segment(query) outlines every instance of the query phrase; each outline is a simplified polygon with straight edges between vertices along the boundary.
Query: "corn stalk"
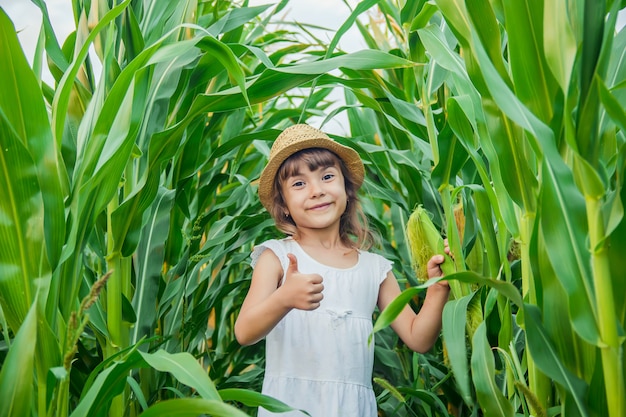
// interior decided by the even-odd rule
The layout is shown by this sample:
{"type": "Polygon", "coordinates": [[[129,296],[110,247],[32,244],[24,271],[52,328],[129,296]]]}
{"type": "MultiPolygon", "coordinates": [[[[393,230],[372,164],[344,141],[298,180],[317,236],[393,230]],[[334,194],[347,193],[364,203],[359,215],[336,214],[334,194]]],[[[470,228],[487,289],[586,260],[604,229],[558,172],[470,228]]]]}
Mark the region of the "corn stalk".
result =
{"type": "MultiPolygon", "coordinates": [[[[625,299],[620,290],[624,284],[624,264],[612,246],[623,247],[618,232],[623,229],[624,117],[624,30],[616,32],[615,25],[620,2],[569,1],[523,1],[519,2],[440,0],[434,2],[380,2],[380,10],[362,30],[370,47],[394,51],[419,63],[412,72],[398,70],[385,74],[384,82],[351,88],[356,100],[371,112],[352,125],[353,130],[378,136],[391,157],[402,152],[412,156],[421,169],[426,159],[433,168],[421,170],[412,183],[425,184],[418,190],[398,181],[395,189],[409,201],[409,213],[418,201],[450,227],[451,199],[443,192],[440,200],[430,191],[452,185],[462,198],[468,227],[460,246],[467,266],[477,241],[489,248],[474,272],[518,286],[525,304],[512,303],[499,286],[497,291],[480,289],[484,318],[498,314],[499,323],[487,332],[498,337],[500,352],[513,352],[509,347],[523,337],[522,358],[511,358],[502,369],[494,369],[485,355],[486,332],[482,331],[470,343],[473,387],[459,388],[466,405],[497,415],[561,413],[565,415],[624,416],[624,353],[625,299]],[[498,371],[508,373],[503,383],[495,387],[498,371]],[[502,407],[500,391],[515,407],[502,407]]],[[[452,304],[448,323],[458,330],[469,300],[452,304]]],[[[468,366],[463,357],[450,364],[457,378],[466,382],[468,366]]],[[[401,179],[410,170],[401,161],[394,176],[401,179]]],[[[403,298],[405,302],[422,290],[414,286],[403,298]]],[[[451,335],[449,343],[465,344],[464,337],[451,335]]],[[[451,279],[468,279],[467,273],[451,279]]],[[[372,166],[382,164],[372,156],[372,166]]]]}
{"type": "MultiPolygon", "coordinates": [[[[37,59],[49,58],[55,86],[45,85],[28,65],[9,17],[0,9],[0,59],[2,70],[0,109],[2,189],[0,258],[2,333],[9,350],[0,372],[0,415],[79,416],[156,414],[173,409],[190,414],[245,415],[223,401],[238,401],[251,409],[260,403],[277,412],[291,408],[244,388],[258,386],[258,370],[249,373],[249,362],[259,361],[259,351],[233,349],[232,320],[245,295],[246,262],[253,240],[271,235],[271,223],[254,194],[252,180],[259,176],[269,143],[285,125],[283,114],[297,114],[289,105],[301,97],[292,91],[339,67],[358,71],[412,66],[411,62],[380,51],[325,55],[291,39],[292,32],[267,33],[266,20],[285,6],[236,7],[232,2],[73,2],[76,30],[60,47],[43,1],[36,1],[45,20],[37,59]],[[88,308],[82,301],[105,275],[109,282],[88,308]],[[267,36],[286,45],[284,50],[266,51],[267,36]],[[233,388],[218,394],[212,381],[233,388]],[[292,53],[306,54],[311,58],[300,62],[292,53]],[[95,71],[93,61],[100,63],[101,73],[95,71]],[[189,401],[174,401],[179,394],[189,401]]],[[[309,96],[310,103],[325,107],[329,87],[309,96]]]]}
{"type": "MultiPolygon", "coordinates": [[[[495,9],[487,2],[438,1],[444,16],[459,40],[470,78],[483,98],[482,107],[488,110],[490,140],[498,151],[490,163],[501,167],[508,195],[520,209],[523,287],[527,303],[540,306],[545,318],[558,303],[569,304],[571,328],[553,329],[551,344],[565,337],[572,337],[581,348],[576,361],[582,365],[568,368],[573,375],[557,379],[554,368],[547,368],[535,342],[528,340],[529,386],[544,408],[557,404],[546,378],[534,371],[535,367],[550,378],[559,381],[557,388],[562,398],[572,397],[580,416],[594,411],[603,415],[602,402],[592,398],[583,406],[580,391],[572,388],[577,377],[592,385],[586,351],[594,347],[601,353],[605,381],[604,390],[610,416],[624,416],[624,374],[622,344],[616,337],[624,325],[618,313],[624,307],[615,305],[612,289],[622,278],[610,274],[606,245],[609,238],[600,206],[609,207],[616,204],[613,188],[597,173],[612,172],[619,176],[624,166],[607,167],[607,161],[618,156],[624,144],[619,119],[609,122],[606,115],[614,113],[618,98],[606,91],[611,104],[598,107],[600,103],[597,89],[615,81],[615,73],[608,72],[609,62],[623,54],[613,46],[615,20],[619,5],[594,7],[594,12],[579,16],[568,12],[561,3],[548,1],[532,4],[504,2],[502,9],[495,9]],[[569,295],[569,299],[552,298],[542,271],[537,265],[537,254],[532,247],[539,244],[539,252],[545,251],[560,284],[569,295]],[[507,33],[508,62],[504,64],[496,40],[501,29],[507,33]],[[499,27],[495,16],[503,16],[505,22],[499,27]],[[602,142],[599,138],[607,135],[615,140],[602,142]],[[575,65],[577,50],[584,55],[575,65]],[[577,39],[582,43],[582,49],[576,49],[577,39]],[[528,185],[535,183],[534,176],[538,179],[537,188],[528,185]],[[516,163],[523,154],[525,163],[516,163]],[[558,109],[565,102],[565,112],[558,109]]],[[[534,333],[528,328],[539,324],[528,319],[524,324],[528,331],[527,339],[534,333]]],[[[578,12],[591,2],[576,2],[578,12]]],[[[612,70],[622,74],[622,68],[613,65],[612,70]]],[[[621,213],[611,221],[621,223],[621,213]]]]}

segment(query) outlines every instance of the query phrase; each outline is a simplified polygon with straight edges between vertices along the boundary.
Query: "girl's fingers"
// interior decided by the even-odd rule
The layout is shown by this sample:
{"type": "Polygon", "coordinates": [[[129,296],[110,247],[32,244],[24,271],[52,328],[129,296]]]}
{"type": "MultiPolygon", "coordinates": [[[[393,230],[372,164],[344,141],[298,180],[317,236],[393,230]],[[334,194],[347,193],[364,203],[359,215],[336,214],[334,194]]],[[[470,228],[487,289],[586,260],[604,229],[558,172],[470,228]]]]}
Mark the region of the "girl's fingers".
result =
{"type": "Polygon", "coordinates": [[[444,258],[445,259],[443,255],[433,255],[429,260],[427,264],[427,270],[429,278],[435,277],[443,275],[442,271],[439,265],[444,262],[444,258]]]}

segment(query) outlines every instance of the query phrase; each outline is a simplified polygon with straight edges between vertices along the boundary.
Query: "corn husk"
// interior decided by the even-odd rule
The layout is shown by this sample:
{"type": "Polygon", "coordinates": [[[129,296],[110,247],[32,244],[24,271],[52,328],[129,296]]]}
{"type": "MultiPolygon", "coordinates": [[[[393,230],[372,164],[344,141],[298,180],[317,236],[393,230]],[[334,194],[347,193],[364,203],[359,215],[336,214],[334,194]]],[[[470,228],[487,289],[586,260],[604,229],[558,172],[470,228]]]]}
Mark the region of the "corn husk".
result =
{"type": "Polygon", "coordinates": [[[427,262],[433,255],[442,254],[445,258],[444,262],[440,265],[445,276],[456,272],[453,260],[444,252],[444,241],[439,231],[434,225],[428,211],[420,204],[409,217],[406,228],[406,235],[409,246],[411,257],[411,264],[419,282],[424,282],[428,280],[427,267],[427,262]]]}

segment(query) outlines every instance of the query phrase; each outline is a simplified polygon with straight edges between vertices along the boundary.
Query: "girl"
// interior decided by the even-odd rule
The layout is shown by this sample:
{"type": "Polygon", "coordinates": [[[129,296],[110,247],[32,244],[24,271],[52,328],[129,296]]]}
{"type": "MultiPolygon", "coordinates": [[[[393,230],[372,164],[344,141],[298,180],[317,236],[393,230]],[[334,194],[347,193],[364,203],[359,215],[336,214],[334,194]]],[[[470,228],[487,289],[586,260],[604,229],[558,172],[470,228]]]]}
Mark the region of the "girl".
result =
{"type": "MultiPolygon", "coordinates": [[[[356,196],[365,176],[363,164],[356,151],[335,142],[322,132],[307,125],[298,124],[285,129],[273,143],[268,164],[260,176],[259,199],[275,220],[277,228],[289,236],[283,239],[267,241],[255,247],[251,256],[253,269],[252,282],[235,325],[235,335],[240,344],[249,345],[266,338],[266,368],[262,392],[297,409],[305,410],[313,417],[374,417],[378,414],[375,397],[371,384],[375,344],[367,342],[372,330],[372,315],[376,305],[381,311],[402,292],[392,272],[392,263],[382,257],[366,251],[372,239],[356,196]]],[[[428,288],[424,303],[417,315],[407,305],[391,326],[408,347],[417,352],[426,352],[432,347],[440,332],[442,310],[449,296],[449,286],[444,280],[428,288]]],[[[442,255],[436,255],[427,263],[429,277],[441,276],[442,255]]],[[[260,407],[258,416],[274,415],[260,407]]],[[[303,416],[299,411],[280,415],[303,416]]]]}

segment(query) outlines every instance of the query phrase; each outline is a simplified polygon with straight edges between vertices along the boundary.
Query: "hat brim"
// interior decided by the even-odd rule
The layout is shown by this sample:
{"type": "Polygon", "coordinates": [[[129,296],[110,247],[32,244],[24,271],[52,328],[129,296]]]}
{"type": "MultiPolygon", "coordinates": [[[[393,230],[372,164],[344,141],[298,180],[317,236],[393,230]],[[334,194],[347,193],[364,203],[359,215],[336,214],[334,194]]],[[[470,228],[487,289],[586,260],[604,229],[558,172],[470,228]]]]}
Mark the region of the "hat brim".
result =
{"type": "Polygon", "coordinates": [[[361,186],[364,179],[364,165],[359,155],[354,149],[340,144],[327,138],[310,138],[298,141],[288,145],[281,149],[269,160],[267,165],[261,174],[259,182],[259,198],[264,207],[269,210],[273,205],[272,190],[276,174],[283,162],[292,155],[304,149],[319,148],[330,150],[334,153],[343,161],[355,184],[358,190],[361,186]]]}

